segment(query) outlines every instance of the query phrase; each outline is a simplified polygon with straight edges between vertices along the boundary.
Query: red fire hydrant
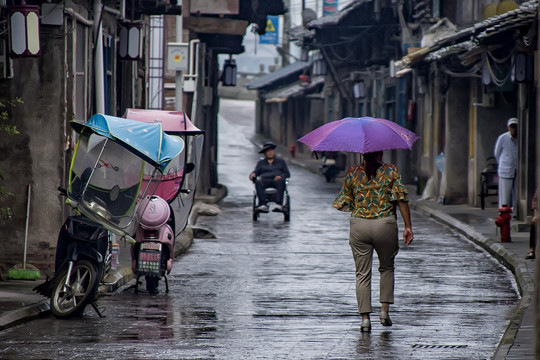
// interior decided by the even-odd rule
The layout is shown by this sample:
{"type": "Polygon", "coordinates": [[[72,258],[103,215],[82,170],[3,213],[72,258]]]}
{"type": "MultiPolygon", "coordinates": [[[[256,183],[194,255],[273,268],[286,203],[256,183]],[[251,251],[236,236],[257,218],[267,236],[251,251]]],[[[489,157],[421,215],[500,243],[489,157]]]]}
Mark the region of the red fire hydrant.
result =
{"type": "Polygon", "coordinates": [[[496,217],[495,222],[496,226],[501,228],[501,242],[511,242],[510,222],[512,217],[511,212],[512,214],[512,208],[505,204],[498,209],[500,215],[496,217]]]}
{"type": "Polygon", "coordinates": [[[295,158],[295,155],[296,147],[293,143],[291,146],[290,144],[289,150],[292,158],[295,158]]]}

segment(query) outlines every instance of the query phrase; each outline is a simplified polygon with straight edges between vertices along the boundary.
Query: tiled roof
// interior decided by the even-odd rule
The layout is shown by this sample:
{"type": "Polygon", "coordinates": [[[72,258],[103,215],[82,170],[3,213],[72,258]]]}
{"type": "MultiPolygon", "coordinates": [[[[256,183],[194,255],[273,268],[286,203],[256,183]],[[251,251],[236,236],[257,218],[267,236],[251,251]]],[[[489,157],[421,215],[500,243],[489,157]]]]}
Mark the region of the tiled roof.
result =
{"type": "Polygon", "coordinates": [[[296,73],[300,74],[308,67],[311,65],[311,62],[298,61],[294,63],[281,68],[271,73],[264,75],[253,80],[245,85],[249,89],[253,90],[257,89],[262,89],[266,87],[269,87],[290,76],[293,77],[296,73]]]}
{"type": "Polygon", "coordinates": [[[371,2],[371,0],[357,0],[350,3],[343,8],[339,11],[312,21],[307,25],[307,29],[318,29],[331,26],[335,26],[339,24],[345,17],[366,3],[371,2]]]}
{"type": "Polygon", "coordinates": [[[417,51],[405,56],[399,61],[396,62],[396,68],[399,72],[405,70],[416,63],[434,61],[439,60],[449,55],[473,50],[480,45],[482,41],[492,36],[506,31],[515,28],[531,24],[537,20],[538,4],[538,0],[531,0],[520,5],[518,9],[513,10],[500,15],[494,16],[438,40],[431,47],[422,48],[417,51]]]}
{"type": "Polygon", "coordinates": [[[301,25],[287,29],[287,33],[291,41],[302,41],[306,39],[313,39],[315,36],[315,30],[309,30],[304,28],[303,25],[301,25]]]}
{"type": "Polygon", "coordinates": [[[291,28],[287,32],[291,40],[295,41],[310,40],[314,38],[315,36],[316,29],[335,26],[339,24],[345,17],[366,3],[370,2],[372,0],[356,0],[347,5],[339,11],[319,18],[308,23],[306,27],[301,25],[291,28]]]}
{"type": "Polygon", "coordinates": [[[268,92],[263,95],[267,102],[277,102],[284,101],[291,97],[298,96],[310,91],[314,90],[317,85],[324,83],[324,76],[317,76],[312,79],[311,83],[307,84],[301,84],[297,81],[293,83],[268,92]]]}
{"type": "Polygon", "coordinates": [[[537,17],[538,4],[538,0],[534,0],[521,4],[518,9],[507,12],[503,14],[491,17],[483,21],[477,23],[454,34],[438,40],[432,47],[439,48],[458,42],[470,40],[473,37],[480,40],[509,29],[524,25],[531,22],[535,21],[537,17]]]}

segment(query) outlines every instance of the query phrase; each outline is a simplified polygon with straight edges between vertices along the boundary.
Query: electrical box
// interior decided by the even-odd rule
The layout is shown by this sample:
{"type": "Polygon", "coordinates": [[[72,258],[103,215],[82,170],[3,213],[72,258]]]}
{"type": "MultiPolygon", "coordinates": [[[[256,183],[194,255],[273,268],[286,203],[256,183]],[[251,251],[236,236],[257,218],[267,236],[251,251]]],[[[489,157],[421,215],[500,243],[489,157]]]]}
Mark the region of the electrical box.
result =
{"type": "Polygon", "coordinates": [[[183,91],[187,93],[191,93],[195,92],[195,85],[196,77],[194,76],[188,76],[184,75],[183,80],[183,91]]]}
{"type": "Polygon", "coordinates": [[[168,43],[167,50],[167,70],[174,71],[184,71],[188,70],[189,62],[189,43],[168,43]]]}

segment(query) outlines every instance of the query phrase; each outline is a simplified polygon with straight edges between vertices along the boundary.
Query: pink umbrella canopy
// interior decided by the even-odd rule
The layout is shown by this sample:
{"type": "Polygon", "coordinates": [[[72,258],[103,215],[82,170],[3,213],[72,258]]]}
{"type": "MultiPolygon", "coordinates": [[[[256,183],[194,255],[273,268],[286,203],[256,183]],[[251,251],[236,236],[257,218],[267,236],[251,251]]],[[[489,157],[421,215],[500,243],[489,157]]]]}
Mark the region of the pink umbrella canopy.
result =
{"type": "Polygon", "coordinates": [[[346,118],[328,123],[323,125],[303,136],[298,141],[304,143],[313,151],[336,151],[362,153],[367,153],[395,149],[411,149],[414,142],[420,138],[418,135],[389,120],[367,117],[360,118],[346,118]]]}

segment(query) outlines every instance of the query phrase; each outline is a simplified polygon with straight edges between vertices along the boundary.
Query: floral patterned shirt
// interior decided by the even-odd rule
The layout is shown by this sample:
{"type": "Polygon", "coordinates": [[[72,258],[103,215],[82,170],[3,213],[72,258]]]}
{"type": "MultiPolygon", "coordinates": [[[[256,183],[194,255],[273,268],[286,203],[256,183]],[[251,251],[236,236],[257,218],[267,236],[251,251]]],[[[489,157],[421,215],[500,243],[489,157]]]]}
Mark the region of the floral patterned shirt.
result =
{"type": "Polygon", "coordinates": [[[369,219],[386,217],[395,213],[395,201],[407,201],[407,196],[408,192],[402,183],[400,174],[396,166],[383,163],[378,169],[376,174],[372,179],[368,179],[364,165],[358,165],[349,169],[343,182],[342,189],[333,203],[333,207],[339,210],[346,211],[350,211],[352,217],[365,218],[369,219]]]}

